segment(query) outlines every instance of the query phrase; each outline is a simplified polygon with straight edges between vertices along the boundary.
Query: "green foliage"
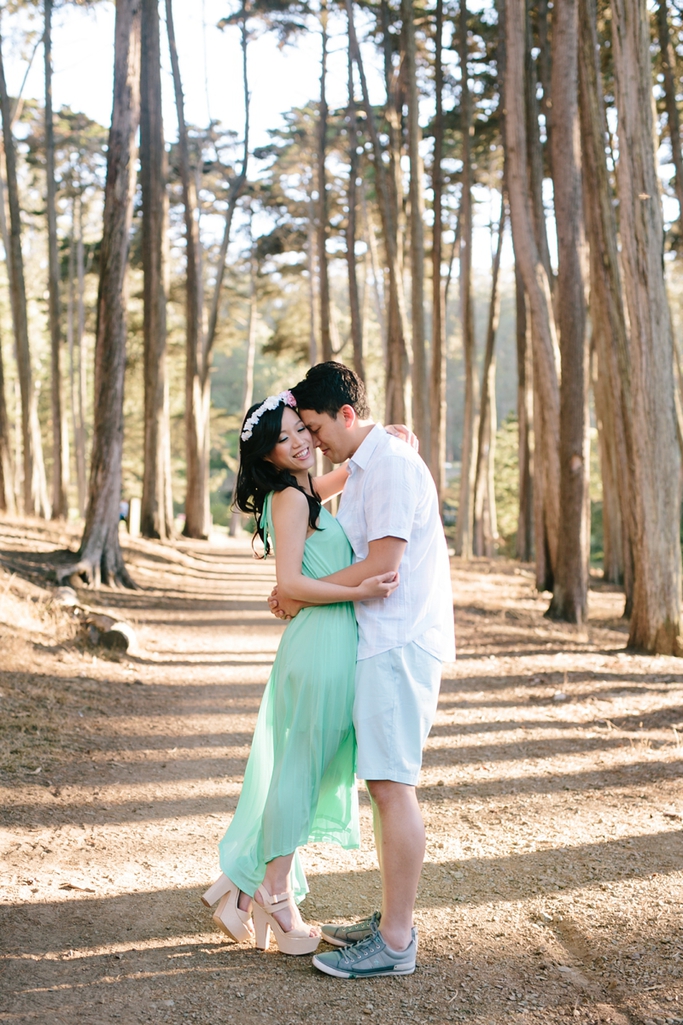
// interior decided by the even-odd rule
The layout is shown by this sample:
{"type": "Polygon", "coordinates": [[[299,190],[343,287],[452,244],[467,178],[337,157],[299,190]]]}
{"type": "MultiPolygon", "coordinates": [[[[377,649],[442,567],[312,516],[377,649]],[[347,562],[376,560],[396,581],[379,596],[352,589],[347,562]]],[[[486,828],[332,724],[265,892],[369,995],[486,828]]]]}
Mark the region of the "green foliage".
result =
{"type": "Polygon", "coordinates": [[[519,492],[519,471],[518,448],[519,428],[516,414],[510,414],[500,426],[496,434],[494,469],[496,508],[500,540],[498,549],[500,554],[513,558],[516,554],[516,544],[519,492]]]}

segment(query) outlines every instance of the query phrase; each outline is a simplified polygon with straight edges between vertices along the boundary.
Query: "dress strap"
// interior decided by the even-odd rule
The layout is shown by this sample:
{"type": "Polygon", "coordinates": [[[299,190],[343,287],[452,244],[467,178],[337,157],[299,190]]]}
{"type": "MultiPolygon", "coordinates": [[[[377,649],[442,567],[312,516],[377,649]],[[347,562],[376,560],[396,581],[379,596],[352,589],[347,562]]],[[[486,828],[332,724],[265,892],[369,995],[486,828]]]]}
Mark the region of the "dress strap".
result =
{"type": "Polygon", "coordinates": [[[260,520],[260,525],[263,531],[265,543],[269,542],[274,553],[275,548],[274,541],[274,532],[272,528],[272,523],[271,508],[273,492],[270,492],[265,498],[260,520]]]}

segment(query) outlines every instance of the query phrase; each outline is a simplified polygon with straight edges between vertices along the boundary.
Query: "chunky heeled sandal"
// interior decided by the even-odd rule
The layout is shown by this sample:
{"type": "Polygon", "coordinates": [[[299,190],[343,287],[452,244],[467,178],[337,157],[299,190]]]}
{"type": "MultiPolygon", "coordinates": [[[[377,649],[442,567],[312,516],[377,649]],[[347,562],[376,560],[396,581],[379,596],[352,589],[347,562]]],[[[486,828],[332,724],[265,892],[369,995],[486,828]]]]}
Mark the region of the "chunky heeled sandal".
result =
{"type": "Polygon", "coordinates": [[[290,955],[302,955],[314,953],[321,940],[321,936],[311,936],[309,927],[294,929],[286,932],[274,917],[274,913],[281,911],[288,907],[296,912],[296,906],[293,893],[289,891],[282,894],[270,895],[262,885],[257,891],[258,901],[255,896],[252,909],[257,949],[268,950],[272,931],[279,949],[282,953],[290,955]]]}
{"type": "Polygon", "coordinates": [[[254,942],[254,929],[251,921],[253,913],[240,909],[238,903],[241,890],[226,877],[225,878],[229,887],[220,900],[213,916],[213,922],[221,931],[237,942],[254,942]]]}
{"type": "Polygon", "coordinates": [[[230,890],[232,885],[230,880],[225,874],[221,873],[217,880],[205,891],[201,898],[203,904],[207,907],[211,907],[230,890]]]}

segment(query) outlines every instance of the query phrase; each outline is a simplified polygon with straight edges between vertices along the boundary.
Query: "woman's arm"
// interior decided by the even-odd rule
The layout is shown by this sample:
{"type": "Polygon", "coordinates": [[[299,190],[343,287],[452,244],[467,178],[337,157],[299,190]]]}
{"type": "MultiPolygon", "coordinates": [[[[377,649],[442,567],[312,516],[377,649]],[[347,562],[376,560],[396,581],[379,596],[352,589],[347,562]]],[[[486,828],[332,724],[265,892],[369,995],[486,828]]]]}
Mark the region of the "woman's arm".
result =
{"type": "Polygon", "coordinates": [[[342,492],[348,478],[348,460],[327,473],[312,479],[314,489],[324,503],[342,492]]]}
{"type": "Polygon", "coordinates": [[[360,601],[389,596],[398,585],[397,575],[391,572],[371,577],[352,587],[314,579],[304,576],[301,571],[308,524],[308,503],[304,495],[295,488],[291,487],[273,495],[272,512],[275,535],[277,584],[279,593],[283,599],[293,599],[317,605],[330,604],[349,601],[360,601]]]}

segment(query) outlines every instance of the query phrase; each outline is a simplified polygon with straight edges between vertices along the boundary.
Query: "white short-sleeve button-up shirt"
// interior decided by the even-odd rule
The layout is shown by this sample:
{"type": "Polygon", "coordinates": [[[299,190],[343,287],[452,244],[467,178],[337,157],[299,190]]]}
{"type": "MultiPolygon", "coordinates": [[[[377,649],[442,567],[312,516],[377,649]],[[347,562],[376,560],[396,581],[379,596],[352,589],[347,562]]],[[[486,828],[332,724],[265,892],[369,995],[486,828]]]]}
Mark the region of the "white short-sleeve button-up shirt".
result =
{"type": "Polygon", "coordinates": [[[392,536],[405,540],[407,544],[400,568],[400,585],[389,598],[356,603],[359,637],[358,659],[364,659],[413,641],[443,662],[455,659],[453,607],[448,551],[439,514],[436,488],[425,462],[410,446],[388,434],[381,425],[375,425],[349,462],[349,474],[337,516],[352,546],[356,561],[366,559],[370,541],[392,536]]]}

